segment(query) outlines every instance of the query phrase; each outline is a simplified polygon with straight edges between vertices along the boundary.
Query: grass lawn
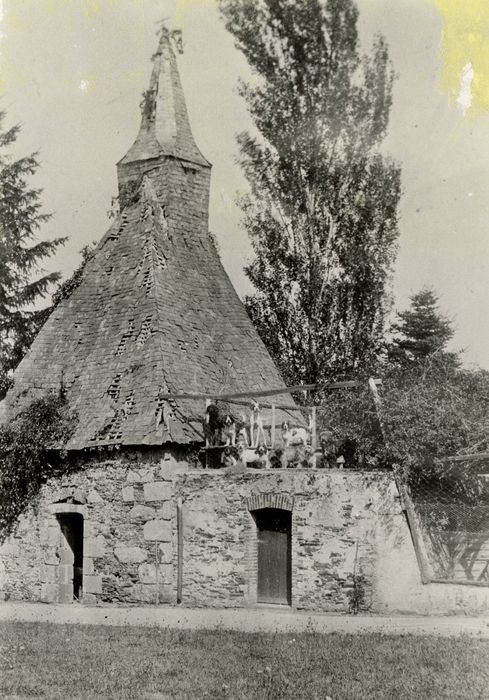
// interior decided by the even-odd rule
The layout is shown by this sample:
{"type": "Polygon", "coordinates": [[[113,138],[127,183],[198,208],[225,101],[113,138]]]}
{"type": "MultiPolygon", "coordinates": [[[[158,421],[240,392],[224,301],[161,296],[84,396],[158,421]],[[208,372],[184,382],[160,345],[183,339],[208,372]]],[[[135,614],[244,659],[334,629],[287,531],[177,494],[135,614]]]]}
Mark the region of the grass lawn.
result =
{"type": "Polygon", "coordinates": [[[95,698],[140,699],[181,699],[292,700],[372,698],[414,698],[461,698],[489,698],[489,642],[466,637],[456,639],[412,636],[313,634],[251,634],[227,631],[183,631],[153,628],[58,625],[38,623],[2,623],[0,627],[0,698],[18,698],[88,699],[95,698]]]}

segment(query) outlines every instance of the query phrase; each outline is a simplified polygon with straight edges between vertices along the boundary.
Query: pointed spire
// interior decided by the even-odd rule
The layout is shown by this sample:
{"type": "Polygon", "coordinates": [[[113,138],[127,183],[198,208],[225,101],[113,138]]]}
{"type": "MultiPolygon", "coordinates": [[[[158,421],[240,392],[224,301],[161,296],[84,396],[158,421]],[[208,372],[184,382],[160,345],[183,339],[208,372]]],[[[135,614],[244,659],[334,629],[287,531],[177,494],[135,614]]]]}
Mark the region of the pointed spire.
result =
{"type": "Polygon", "coordinates": [[[172,42],[181,53],[181,37],[178,31],[170,32],[166,26],[162,23],[158,48],[153,57],[153,68],[148,89],[143,95],[141,105],[142,117],[140,130],[136,140],[119,164],[120,165],[156,158],[160,156],[171,156],[204,166],[210,165],[203,156],[195,143],[190,127],[186,105],[172,42]]]}

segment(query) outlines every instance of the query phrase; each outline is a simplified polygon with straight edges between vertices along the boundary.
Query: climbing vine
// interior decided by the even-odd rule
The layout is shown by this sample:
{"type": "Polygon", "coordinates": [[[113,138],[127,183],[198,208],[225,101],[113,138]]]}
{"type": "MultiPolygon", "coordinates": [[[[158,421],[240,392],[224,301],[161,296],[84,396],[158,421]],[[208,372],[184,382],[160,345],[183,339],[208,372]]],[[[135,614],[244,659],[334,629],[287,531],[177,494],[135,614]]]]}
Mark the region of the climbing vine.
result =
{"type": "Polygon", "coordinates": [[[119,210],[122,211],[125,207],[129,207],[133,205],[138,201],[140,195],[140,191],[141,179],[134,179],[136,180],[131,180],[126,183],[120,185],[119,192],[119,210]]]}
{"type": "Polygon", "coordinates": [[[153,122],[155,118],[156,100],[155,102],[156,93],[155,89],[150,88],[142,93],[142,99],[140,105],[141,111],[143,116],[148,122],[153,122]]]}
{"type": "Polygon", "coordinates": [[[357,615],[366,605],[367,579],[363,574],[354,573],[352,576],[352,586],[347,593],[349,612],[352,614],[357,615]]]}
{"type": "Polygon", "coordinates": [[[12,531],[19,516],[35,498],[43,484],[51,477],[63,473],[67,468],[65,446],[73,432],[77,421],[76,414],[69,408],[65,392],[62,387],[58,392],[52,391],[33,401],[0,429],[0,541],[4,540],[12,531]]]}

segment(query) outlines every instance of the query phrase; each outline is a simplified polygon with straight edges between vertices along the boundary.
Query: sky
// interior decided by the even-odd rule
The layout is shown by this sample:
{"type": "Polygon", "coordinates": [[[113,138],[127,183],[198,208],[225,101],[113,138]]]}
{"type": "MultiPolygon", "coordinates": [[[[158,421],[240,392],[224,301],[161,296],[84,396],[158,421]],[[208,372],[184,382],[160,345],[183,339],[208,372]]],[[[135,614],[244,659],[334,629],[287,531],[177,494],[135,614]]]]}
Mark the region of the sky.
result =
{"type": "MultiPolygon", "coordinates": [[[[23,129],[13,152],[17,156],[38,150],[41,166],[33,183],[43,189],[44,210],[55,214],[39,233],[42,238],[69,236],[68,242],[44,267],[69,276],[80,260],[79,250],[86,244],[100,239],[109,225],[107,213],[117,192],[116,164],[136,138],[140,120],[139,102],[151,74],[151,56],[157,45],[157,22],[166,17],[170,27],[182,29],[185,50],[178,60],[194,137],[205,157],[213,164],[210,207],[210,230],[216,235],[224,265],[241,296],[251,290],[242,268],[253,253],[245,233],[240,226],[241,214],[235,199],[247,186],[237,162],[236,133],[251,127],[245,104],[237,92],[238,78],[250,78],[249,68],[222,24],[214,0],[3,0],[0,27],[0,108],[7,114],[7,126],[19,122],[23,129]]],[[[358,0],[360,38],[367,51],[376,32],[386,35],[397,76],[388,135],[382,149],[401,163],[403,193],[400,205],[400,240],[393,285],[396,310],[407,307],[411,295],[426,285],[434,287],[440,297],[440,309],[452,319],[456,332],[452,347],[465,349],[465,361],[489,368],[489,232],[489,118],[483,109],[469,109],[471,74],[475,96],[485,87],[479,54],[465,64],[465,51],[477,43],[469,26],[455,53],[447,45],[455,30],[467,19],[460,8],[479,6],[483,0],[454,4],[454,0],[358,0]],[[457,103],[457,87],[465,65],[469,67],[469,81],[457,103]],[[456,4],[459,15],[450,14],[456,4]]],[[[489,36],[489,25],[479,12],[477,18],[482,37],[489,36]]]]}

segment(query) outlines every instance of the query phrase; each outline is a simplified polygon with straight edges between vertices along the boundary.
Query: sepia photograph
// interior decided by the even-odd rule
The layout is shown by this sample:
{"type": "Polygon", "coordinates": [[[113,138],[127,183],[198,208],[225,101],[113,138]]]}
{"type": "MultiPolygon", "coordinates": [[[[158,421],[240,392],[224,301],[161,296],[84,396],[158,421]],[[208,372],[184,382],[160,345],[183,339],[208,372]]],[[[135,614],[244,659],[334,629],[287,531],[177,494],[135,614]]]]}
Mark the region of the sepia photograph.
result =
{"type": "Polygon", "coordinates": [[[10,700],[247,700],[484,699],[489,692],[489,201],[489,0],[0,0],[0,697],[10,700]]]}

